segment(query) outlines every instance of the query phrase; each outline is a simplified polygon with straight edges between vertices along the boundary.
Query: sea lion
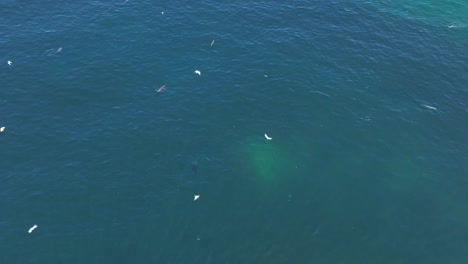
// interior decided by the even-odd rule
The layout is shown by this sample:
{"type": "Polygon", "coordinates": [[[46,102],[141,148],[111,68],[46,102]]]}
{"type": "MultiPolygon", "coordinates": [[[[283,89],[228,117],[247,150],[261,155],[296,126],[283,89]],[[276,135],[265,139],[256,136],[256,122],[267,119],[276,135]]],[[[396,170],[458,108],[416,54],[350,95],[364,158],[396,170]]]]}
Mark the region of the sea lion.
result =
{"type": "Polygon", "coordinates": [[[196,175],[198,171],[198,163],[195,159],[193,162],[192,160],[192,172],[196,175]]]}

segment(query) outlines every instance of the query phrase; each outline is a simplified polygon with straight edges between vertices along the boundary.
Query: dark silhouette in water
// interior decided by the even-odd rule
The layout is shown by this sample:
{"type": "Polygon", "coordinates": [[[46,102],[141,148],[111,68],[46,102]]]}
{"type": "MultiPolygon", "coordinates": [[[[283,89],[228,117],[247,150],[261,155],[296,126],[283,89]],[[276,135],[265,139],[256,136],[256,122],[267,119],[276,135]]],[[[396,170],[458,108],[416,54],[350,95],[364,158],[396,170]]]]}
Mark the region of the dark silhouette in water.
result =
{"type": "Polygon", "coordinates": [[[198,171],[198,163],[195,159],[193,162],[192,160],[192,172],[196,175],[198,171]]]}

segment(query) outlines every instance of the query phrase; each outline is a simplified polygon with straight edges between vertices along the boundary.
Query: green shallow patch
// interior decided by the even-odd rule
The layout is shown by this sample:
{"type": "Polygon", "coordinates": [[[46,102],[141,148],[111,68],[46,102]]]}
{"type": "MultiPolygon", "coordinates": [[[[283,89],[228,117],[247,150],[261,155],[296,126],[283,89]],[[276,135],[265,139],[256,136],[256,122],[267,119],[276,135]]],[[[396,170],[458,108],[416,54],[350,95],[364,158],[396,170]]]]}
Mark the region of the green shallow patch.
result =
{"type": "Polygon", "coordinates": [[[423,181],[424,169],[416,162],[411,160],[415,160],[410,156],[404,155],[402,152],[401,156],[389,157],[386,161],[383,168],[390,176],[384,180],[386,186],[390,189],[396,191],[407,193],[413,193],[419,190],[423,190],[430,186],[424,186],[430,182],[423,181]]]}
{"type": "Polygon", "coordinates": [[[244,162],[245,175],[263,185],[274,185],[283,184],[289,182],[294,175],[298,175],[300,172],[300,167],[298,161],[293,154],[285,148],[281,146],[276,142],[259,139],[249,139],[241,143],[241,149],[243,164],[244,162]]]}
{"type": "Polygon", "coordinates": [[[448,26],[449,24],[440,25],[440,23],[451,23],[459,27],[466,27],[466,18],[468,14],[468,6],[461,0],[456,0],[454,1],[412,1],[414,2],[406,1],[386,1],[384,6],[395,8],[401,12],[401,14],[408,18],[422,20],[438,26],[448,26]]]}

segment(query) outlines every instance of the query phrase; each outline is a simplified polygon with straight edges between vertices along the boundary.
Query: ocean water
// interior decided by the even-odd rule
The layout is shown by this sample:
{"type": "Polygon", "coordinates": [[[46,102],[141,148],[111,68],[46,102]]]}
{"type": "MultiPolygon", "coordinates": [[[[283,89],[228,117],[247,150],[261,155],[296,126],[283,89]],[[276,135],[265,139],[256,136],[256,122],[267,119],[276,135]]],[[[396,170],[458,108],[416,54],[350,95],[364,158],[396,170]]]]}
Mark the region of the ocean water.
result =
{"type": "Polygon", "coordinates": [[[0,190],[0,263],[389,263],[468,263],[468,253],[468,6],[462,0],[413,2],[409,1],[180,1],[164,2],[144,0],[100,1],[37,1],[1,0],[0,5],[0,125],[6,129],[0,134],[1,185],[0,190]],[[166,83],[165,92],[154,91],[166,83]],[[39,226],[32,233],[27,230],[34,225],[39,226]],[[266,141],[265,133],[274,139],[266,141]]]}

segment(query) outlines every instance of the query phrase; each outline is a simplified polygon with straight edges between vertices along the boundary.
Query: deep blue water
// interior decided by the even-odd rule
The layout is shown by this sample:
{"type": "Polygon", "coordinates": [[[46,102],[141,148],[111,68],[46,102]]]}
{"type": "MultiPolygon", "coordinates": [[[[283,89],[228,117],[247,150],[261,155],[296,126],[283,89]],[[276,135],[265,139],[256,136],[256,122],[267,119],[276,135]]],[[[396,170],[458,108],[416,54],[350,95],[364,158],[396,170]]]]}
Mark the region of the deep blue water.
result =
{"type": "Polygon", "coordinates": [[[394,263],[468,263],[468,252],[468,8],[462,0],[419,3],[407,1],[190,1],[49,1],[1,0],[0,5],[0,125],[6,129],[0,134],[0,263],[394,263]],[[167,88],[162,94],[154,91],[165,83],[167,88]],[[35,224],[39,226],[30,235],[27,230],[35,224]],[[265,132],[274,140],[265,140],[265,132]],[[191,168],[195,160],[197,172],[191,168]]]}

